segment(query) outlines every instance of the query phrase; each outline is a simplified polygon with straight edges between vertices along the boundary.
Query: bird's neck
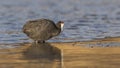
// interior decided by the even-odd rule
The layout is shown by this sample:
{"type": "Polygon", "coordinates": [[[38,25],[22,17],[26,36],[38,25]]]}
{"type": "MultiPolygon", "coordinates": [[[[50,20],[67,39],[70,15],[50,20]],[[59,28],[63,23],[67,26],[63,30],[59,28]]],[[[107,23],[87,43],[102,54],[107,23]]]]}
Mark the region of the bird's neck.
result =
{"type": "Polygon", "coordinates": [[[53,30],[55,31],[51,34],[54,36],[56,36],[60,34],[61,30],[61,29],[58,28],[57,30],[53,30]]]}

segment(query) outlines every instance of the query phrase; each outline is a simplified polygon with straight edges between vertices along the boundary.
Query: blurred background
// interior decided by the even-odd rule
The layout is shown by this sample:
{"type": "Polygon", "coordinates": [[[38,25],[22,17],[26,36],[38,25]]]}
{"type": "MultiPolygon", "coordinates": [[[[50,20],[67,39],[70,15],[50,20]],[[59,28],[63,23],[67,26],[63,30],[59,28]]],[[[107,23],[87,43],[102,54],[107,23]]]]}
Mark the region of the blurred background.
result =
{"type": "Polygon", "coordinates": [[[31,42],[31,41],[21,30],[26,21],[31,20],[43,18],[48,18],[54,21],[55,23],[60,20],[64,21],[65,23],[64,31],[58,36],[47,41],[52,42],[66,42],[83,41],[87,41],[89,40],[102,38],[109,37],[119,37],[120,35],[120,0],[0,0],[0,44],[19,43],[31,42]]]}

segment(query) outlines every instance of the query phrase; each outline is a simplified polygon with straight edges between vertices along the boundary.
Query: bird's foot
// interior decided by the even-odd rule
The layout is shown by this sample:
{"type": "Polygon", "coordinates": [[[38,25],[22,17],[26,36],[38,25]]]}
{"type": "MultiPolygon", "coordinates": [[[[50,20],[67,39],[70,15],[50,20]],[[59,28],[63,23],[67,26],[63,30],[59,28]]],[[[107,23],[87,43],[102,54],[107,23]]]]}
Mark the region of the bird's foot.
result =
{"type": "Polygon", "coordinates": [[[44,41],[38,40],[33,42],[36,44],[43,43],[45,43],[45,41],[44,41]]]}
{"type": "Polygon", "coordinates": [[[38,41],[38,43],[45,43],[45,41],[38,41]]]}

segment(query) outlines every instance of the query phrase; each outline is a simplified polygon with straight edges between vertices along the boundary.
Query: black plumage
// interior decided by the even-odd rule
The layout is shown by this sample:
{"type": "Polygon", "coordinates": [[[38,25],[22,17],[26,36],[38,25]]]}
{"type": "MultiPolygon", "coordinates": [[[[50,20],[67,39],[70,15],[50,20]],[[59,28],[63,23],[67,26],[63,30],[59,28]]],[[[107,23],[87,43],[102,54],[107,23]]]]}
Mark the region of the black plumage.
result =
{"type": "Polygon", "coordinates": [[[27,36],[36,41],[44,41],[49,39],[60,34],[61,30],[61,24],[63,24],[62,20],[61,22],[60,20],[56,25],[52,20],[46,19],[38,19],[36,20],[32,20],[27,22],[23,27],[23,31],[27,36]]]}

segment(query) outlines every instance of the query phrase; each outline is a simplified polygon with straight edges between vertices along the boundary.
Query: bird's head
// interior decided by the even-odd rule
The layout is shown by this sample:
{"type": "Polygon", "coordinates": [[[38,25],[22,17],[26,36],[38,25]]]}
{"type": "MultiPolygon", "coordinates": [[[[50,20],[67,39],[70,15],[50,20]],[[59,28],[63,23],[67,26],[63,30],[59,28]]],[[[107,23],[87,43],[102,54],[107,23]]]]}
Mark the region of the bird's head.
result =
{"type": "Polygon", "coordinates": [[[56,24],[59,29],[61,29],[61,31],[63,31],[64,23],[63,21],[58,21],[58,23],[56,24]]]}

